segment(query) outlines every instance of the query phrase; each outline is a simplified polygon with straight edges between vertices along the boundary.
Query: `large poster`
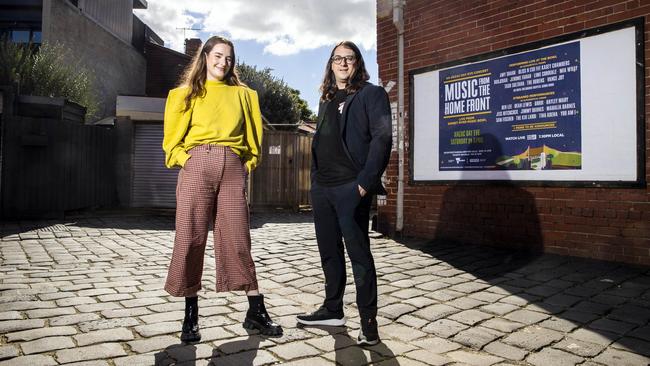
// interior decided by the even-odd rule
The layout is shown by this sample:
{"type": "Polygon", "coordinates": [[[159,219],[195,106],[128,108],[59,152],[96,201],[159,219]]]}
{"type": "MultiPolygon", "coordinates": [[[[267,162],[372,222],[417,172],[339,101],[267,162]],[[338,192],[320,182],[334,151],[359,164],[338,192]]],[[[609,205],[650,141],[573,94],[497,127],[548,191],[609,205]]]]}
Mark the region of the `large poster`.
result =
{"type": "Polygon", "coordinates": [[[439,166],[440,170],[543,169],[581,169],[580,78],[579,68],[580,43],[572,43],[528,52],[484,62],[447,69],[440,72],[439,91],[440,104],[439,119],[440,138],[439,149],[439,166]]]}
{"type": "Polygon", "coordinates": [[[604,183],[641,183],[645,176],[642,156],[645,141],[639,131],[643,131],[643,98],[639,93],[643,84],[643,43],[638,41],[643,33],[643,24],[639,19],[601,29],[597,29],[499,52],[411,72],[411,96],[409,122],[410,179],[415,182],[451,182],[469,180],[499,180],[535,182],[583,182],[590,186],[604,183]]]}

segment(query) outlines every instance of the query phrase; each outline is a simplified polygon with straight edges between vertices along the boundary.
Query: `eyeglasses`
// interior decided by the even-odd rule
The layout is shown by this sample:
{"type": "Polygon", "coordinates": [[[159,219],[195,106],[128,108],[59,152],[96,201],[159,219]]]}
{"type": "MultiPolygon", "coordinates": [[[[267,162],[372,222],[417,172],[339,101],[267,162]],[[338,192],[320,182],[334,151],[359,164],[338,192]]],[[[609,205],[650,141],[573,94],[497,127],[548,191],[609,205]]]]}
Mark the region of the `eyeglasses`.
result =
{"type": "Polygon", "coordinates": [[[331,60],[332,62],[339,65],[342,64],[343,60],[345,60],[347,64],[352,64],[356,62],[356,57],[355,55],[343,56],[336,55],[331,58],[331,60]]]}

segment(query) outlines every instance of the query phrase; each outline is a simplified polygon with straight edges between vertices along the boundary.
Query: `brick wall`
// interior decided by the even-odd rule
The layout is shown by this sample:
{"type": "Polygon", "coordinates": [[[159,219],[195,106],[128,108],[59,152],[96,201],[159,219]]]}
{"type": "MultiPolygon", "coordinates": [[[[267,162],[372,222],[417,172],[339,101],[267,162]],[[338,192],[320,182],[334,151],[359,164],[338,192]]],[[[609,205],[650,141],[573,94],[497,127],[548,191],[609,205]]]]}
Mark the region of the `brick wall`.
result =
{"type": "Polygon", "coordinates": [[[159,97],[166,98],[169,91],[177,86],[184,70],[191,61],[191,57],[182,53],[160,46],[150,42],[145,42],[145,50],[147,61],[146,84],[146,95],[150,97],[159,97]]]}
{"type": "MultiPolygon", "coordinates": [[[[406,118],[404,225],[402,235],[489,245],[542,249],[547,252],[640,264],[650,265],[650,189],[647,185],[642,189],[545,187],[530,187],[518,185],[416,185],[408,183],[408,112],[406,118]]],[[[405,11],[405,111],[409,111],[409,71],[443,63],[639,17],[645,17],[645,66],[650,68],[650,2],[642,0],[560,1],[504,1],[407,0],[405,11]]],[[[378,0],[377,22],[379,77],[385,83],[390,80],[397,81],[397,33],[393,24],[389,0],[378,0]]],[[[386,233],[394,233],[396,212],[397,172],[397,155],[395,151],[387,171],[389,193],[386,205],[379,208],[379,229],[386,233]]],[[[646,182],[650,180],[650,124],[647,119],[650,108],[650,81],[646,70],[645,77],[646,140],[645,149],[646,182]]],[[[397,87],[390,92],[391,102],[397,102],[397,87]]]]}

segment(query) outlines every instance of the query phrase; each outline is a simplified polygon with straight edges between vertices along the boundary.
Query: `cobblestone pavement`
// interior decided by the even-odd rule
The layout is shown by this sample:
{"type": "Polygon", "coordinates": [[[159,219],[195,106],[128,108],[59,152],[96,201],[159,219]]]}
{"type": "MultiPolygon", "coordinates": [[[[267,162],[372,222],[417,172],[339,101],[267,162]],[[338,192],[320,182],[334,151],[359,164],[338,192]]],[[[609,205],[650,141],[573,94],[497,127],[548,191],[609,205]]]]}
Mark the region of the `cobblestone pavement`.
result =
{"type": "Polygon", "coordinates": [[[282,338],[268,338],[246,332],[241,325],[248,303],[242,293],[215,294],[212,246],[208,244],[200,306],[202,343],[182,346],[179,337],[184,305],[183,298],[172,298],[162,290],[172,246],[173,218],[157,216],[130,216],[89,218],[67,221],[0,223],[0,365],[256,365],[285,363],[289,365],[430,365],[647,365],[650,361],[650,269],[550,255],[520,259],[500,250],[413,240],[394,241],[373,233],[372,245],[378,273],[380,334],[384,343],[364,349],[355,345],[359,320],[354,304],[354,289],[350,272],[346,297],[347,327],[297,328],[294,315],[315,309],[323,300],[323,280],[310,214],[254,214],[252,225],[253,249],[261,288],[266,295],[268,311],[286,329],[282,338]]]}

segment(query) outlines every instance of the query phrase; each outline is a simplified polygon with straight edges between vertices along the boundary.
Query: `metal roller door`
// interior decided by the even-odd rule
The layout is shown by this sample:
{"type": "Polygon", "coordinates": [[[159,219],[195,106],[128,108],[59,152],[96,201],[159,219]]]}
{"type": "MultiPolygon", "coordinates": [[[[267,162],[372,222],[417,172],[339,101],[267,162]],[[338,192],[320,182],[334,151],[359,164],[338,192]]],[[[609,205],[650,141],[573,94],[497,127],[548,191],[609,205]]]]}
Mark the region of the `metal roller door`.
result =
{"type": "Polygon", "coordinates": [[[154,207],[171,208],[175,207],[175,193],[178,169],[167,169],[164,164],[164,154],[162,150],[163,124],[135,123],[134,155],[133,166],[134,171],[132,185],[132,207],[154,207]]]}

